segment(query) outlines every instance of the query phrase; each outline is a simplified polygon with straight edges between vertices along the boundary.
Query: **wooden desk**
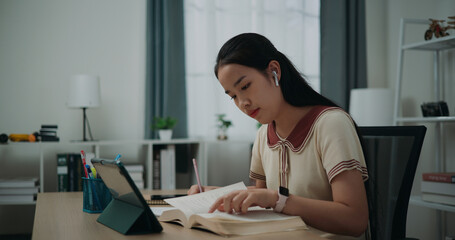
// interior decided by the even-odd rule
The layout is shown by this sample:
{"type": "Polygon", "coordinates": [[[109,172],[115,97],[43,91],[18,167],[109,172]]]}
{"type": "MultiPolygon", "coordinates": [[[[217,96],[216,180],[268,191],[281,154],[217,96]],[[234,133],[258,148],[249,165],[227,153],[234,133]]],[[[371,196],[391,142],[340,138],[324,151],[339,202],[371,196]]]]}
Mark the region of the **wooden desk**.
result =
{"type": "MultiPolygon", "coordinates": [[[[73,239],[77,240],[126,239],[164,239],[168,240],[199,239],[227,239],[206,231],[184,228],[179,225],[167,223],[161,223],[164,229],[162,233],[149,234],[143,235],[124,235],[101,224],[96,221],[99,215],[86,213],[82,211],[82,192],[56,192],[54,193],[39,193],[38,195],[32,236],[32,240],[48,240],[73,239]]],[[[282,232],[248,236],[234,237],[230,238],[235,240],[254,239],[260,240],[273,239],[283,239],[290,240],[294,239],[307,240],[321,240],[325,239],[318,236],[306,230],[298,230],[300,231],[282,232]]],[[[170,192],[154,192],[156,194],[170,194],[170,192]]],[[[150,191],[144,191],[144,196],[149,196],[150,191]]],[[[183,191],[179,190],[171,193],[178,193],[183,191]]]]}

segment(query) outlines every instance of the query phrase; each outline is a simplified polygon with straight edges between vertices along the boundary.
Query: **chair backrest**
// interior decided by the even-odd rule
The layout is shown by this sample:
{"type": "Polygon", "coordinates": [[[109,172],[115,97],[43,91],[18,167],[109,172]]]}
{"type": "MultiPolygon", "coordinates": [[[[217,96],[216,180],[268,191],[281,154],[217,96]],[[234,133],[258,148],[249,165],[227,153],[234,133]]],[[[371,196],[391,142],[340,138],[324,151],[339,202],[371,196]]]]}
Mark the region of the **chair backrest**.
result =
{"type": "Polygon", "coordinates": [[[412,186],[426,130],[426,126],[389,126],[385,127],[359,127],[359,132],[362,137],[362,144],[369,176],[369,180],[365,182],[368,200],[369,210],[369,218],[370,222],[369,226],[372,240],[383,240],[405,238],[406,232],[406,222],[408,205],[412,186]]]}

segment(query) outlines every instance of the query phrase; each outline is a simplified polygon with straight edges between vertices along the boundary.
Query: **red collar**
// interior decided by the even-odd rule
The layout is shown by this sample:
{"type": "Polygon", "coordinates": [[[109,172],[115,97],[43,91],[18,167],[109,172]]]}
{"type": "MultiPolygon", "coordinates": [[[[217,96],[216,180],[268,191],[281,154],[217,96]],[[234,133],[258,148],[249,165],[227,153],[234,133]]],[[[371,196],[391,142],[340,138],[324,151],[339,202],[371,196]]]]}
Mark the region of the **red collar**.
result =
{"type": "Polygon", "coordinates": [[[329,110],[336,109],[340,109],[336,107],[323,106],[319,105],[313,107],[298,123],[287,138],[283,141],[277,136],[276,131],[275,122],[268,125],[267,134],[267,139],[269,148],[275,148],[281,142],[289,146],[292,151],[296,152],[300,151],[306,141],[313,126],[316,121],[321,114],[329,110]]]}

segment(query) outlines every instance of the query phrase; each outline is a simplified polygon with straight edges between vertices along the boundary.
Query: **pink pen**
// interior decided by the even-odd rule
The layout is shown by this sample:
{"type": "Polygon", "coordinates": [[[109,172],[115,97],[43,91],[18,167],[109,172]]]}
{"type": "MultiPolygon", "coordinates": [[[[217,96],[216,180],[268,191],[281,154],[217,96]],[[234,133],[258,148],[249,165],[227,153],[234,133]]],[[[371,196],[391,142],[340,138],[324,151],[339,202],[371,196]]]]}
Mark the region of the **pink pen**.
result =
{"type": "Polygon", "coordinates": [[[198,185],[200,193],[202,193],[203,192],[201,184],[200,179],[198,172],[198,168],[197,166],[196,159],[194,158],[192,159],[194,167],[194,168],[196,175],[198,185]]]}

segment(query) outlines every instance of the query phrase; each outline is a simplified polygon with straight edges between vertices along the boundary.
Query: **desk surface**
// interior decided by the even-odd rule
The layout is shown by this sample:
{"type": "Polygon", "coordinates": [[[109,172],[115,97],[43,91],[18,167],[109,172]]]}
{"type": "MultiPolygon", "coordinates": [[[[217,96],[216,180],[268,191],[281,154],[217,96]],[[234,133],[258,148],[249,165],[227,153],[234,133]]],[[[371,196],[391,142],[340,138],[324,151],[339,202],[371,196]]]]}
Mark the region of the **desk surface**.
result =
{"type": "MultiPolygon", "coordinates": [[[[162,233],[139,235],[124,235],[113,230],[96,221],[99,215],[86,213],[82,211],[82,192],[72,192],[64,193],[61,192],[57,193],[38,193],[32,237],[33,240],[74,239],[80,240],[101,239],[172,239],[180,240],[185,239],[227,239],[212,233],[194,229],[188,229],[175,224],[165,223],[161,223],[164,229],[162,233]]],[[[321,240],[325,239],[318,236],[306,230],[298,230],[300,231],[280,232],[269,234],[235,237],[230,238],[235,240],[252,239],[262,240],[271,239],[283,239],[290,240],[294,239],[317,240],[321,240]]],[[[165,192],[145,191],[146,197],[151,192],[158,194],[165,194],[178,193],[182,191],[165,192]]]]}

